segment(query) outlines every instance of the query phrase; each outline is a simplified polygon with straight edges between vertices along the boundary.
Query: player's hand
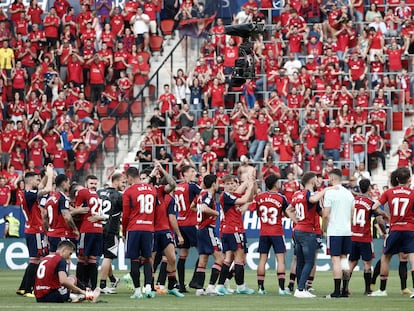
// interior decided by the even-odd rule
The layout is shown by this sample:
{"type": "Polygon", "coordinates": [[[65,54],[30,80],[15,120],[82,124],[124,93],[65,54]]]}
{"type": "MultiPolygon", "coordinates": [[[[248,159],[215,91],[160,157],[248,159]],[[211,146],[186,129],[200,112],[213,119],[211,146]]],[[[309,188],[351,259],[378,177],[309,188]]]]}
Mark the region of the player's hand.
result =
{"type": "Polygon", "coordinates": [[[180,245],[183,245],[184,244],[184,240],[182,236],[178,236],[177,239],[178,239],[178,243],[176,244],[180,245]]]}
{"type": "Polygon", "coordinates": [[[77,241],[80,237],[80,234],[78,230],[74,231],[73,232],[73,233],[77,241]]]}
{"type": "Polygon", "coordinates": [[[94,215],[89,217],[88,216],[88,221],[93,222],[93,223],[96,222],[101,221],[101,217],[96,215],[94,215]]]}

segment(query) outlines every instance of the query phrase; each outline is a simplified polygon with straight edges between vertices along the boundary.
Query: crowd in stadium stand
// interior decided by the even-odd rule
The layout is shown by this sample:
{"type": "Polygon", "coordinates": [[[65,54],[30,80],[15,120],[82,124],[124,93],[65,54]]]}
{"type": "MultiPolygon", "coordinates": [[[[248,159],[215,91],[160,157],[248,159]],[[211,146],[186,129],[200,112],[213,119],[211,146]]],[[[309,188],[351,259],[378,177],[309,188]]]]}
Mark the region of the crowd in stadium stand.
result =
{"type": "MultiPolygon", "coordinates": [[[[273,10],[271,1],[248,0],[234,17],[232,24],[261,23],[266,25],[265,30],[249,39],[252,43],[252,54],[245,57],[256,73],[246,78],[240,86],[231,83],[242,37],[226,35],[223,19],[217,17],[207,30],[204,24],[197,24],[196,36],[201,44],[201,55],[196,66],[187,72],[180,70],[172,74],[171,84],[158,86],[160,95],[155,101],[158,108],[148,119],[149,127],[136,160],[147,164],[155,156],[165,163],[172,161],[177,178],[182,166],[188,163],[199,165],[200,172],[221,174],[234,169],[233,161],[249,164],[262,162],[264,168],[256,174],[262,177],[272,170],[294,181],[307,168],[324,176],[334,167],[346,168],[341,161],[346,160],[355,164],[359,171],[370,171],[376,165],[385,169],[385,159],[389,152],[386,142],[390,129],[388,114],[403,101],[408,105],[412,96],[411,78],[413,28],[411,0],[287,1],[283,8],[273,10]]],[[[0,102],[2,109],[1,162],[6,184],[15,190],[23,172],[40,170],[45,163],[52,161],[58,173],[65,172],[76,180],[93,167],[101,152],[98,107],[106,109],[105,115],[112,114],[123,100],[129,103],[143,90],[145,104],[149,105],[151,99],[145,86],[150,70],[150,37],[160,33],[160,18],[174,20],[179,36],[191,35],[180,22],[186,19],[203,18],[203,4],[195,0],[179,2],[149,0],[127,1],[123,8],[115,7],[113,0],[81,1],[81,12],[76,12],[66,0],[56,0],[45,13],[35,0],[26,7],[21,0],[16,0],[6,12],[0,7],[0,38],[3,42],[0,51],[0,102]]],[[[414,132],[406,130],[406,141],[396,153],[402,166],[412,165],[403,145],[413,148],[414,132]]]]}

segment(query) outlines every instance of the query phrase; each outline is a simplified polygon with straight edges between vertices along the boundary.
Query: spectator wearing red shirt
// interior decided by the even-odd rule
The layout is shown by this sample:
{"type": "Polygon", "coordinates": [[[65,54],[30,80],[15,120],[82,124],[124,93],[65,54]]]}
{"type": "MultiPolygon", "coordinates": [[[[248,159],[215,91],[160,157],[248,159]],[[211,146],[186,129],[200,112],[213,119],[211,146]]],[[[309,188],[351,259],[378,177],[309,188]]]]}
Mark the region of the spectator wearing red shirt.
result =
{"type": "Polygon", "coordinates": [[[310,150],[310,154],[306,157],[307,161],[309,161],[309,171],[316,172],[314,173],[321,174],[322,172],[322,165],[323,155],[316,151],[318,150],[317,148],[313,148],[310,150]]]}
{"type": "Polygon", "coordinates": [[[46,42],[48,47],[56,47],[56,45],[58,41],[58,31],[60,23],[60,18],[56,15],[56,11],[54,7],[50,8],[49,13],[45,18],[43,24],[45,31],[46,42]]]}
{"type": "Polygon", "coordinates": [[[384,133],[386,126],[387,115],[385,111],[386,110],[380,109],[379,102],[374,102],[372,106],[372,109],[369,114],[368,122],[377,127],[379,131],[381,136],[384,137],[384,133]]]}
{"type": "Polygon", "coordinates": [[[150,71],[150,67],[149,63],[145,62],[143,57],[142,55],[138,55],[137,59],[138,61],[136,65],[132,68],[132,73],[134,77],[134,79],[133,94],[134,98],[142,91],[140,90],[144,90],[142,94],[144,97],[145,102],[148,107],[149,103],[149,89],[148,87],[144,89],[146,81],[148,80],[148,76],[150,71]]]}
{"type": "Polygon", "coordinates": [[[300,190],[300,185],[298,181],[296,180],[295,180],[293,172],[288,172],[287,177],[288,180],[283,183],[282,188],[282,192],[285,196],[287,201],[291,203],[293,195],[296,191],[300,190]]]}
{"type": "Polygon", "coordinates": [[[358,52],[359,51],[354,50],[349,60],[344,54],[344,61],[348,64],[349,70],[349,78],[351,82],[352,80],[354,90],[358,90],[365,87],[365,76],[368,70],[368,68],[365,63],[364,59],[361,58],[358,52]]]}
{"type": "Polygon", "coordinates": [[[332,157],[335,162],[339,161],[340,159],[341,139],[341,128],[337,125],[335,120],[331,119],[329,124],[327,125],[323,122],[322,121],[321,127],[324,133],[324,153],[326,157],[332,157]]]}
{"type": "MultiPolygon", "coordinates": [[[[124,19],[120,11],[120,10],[119,6],[115,7],[113,9],[110,13],[110,21],[111,29],[113,32],[117,37],[117,38],[121,38],[122,35],[124,31],[124,19]]],[[[129,19],[128,22],[129,24],[129,19]]]]}
{"type": "Polygon", "coordinates": [[[266,145],[268,139],[267,137],[270,125],[273,121],[271,117],[265,109],[260,113],[259,112],[258,118],[251,121],[254,126],[255,136],[254,140],[251,143],[249,150],[249,154],[253,157],[253,161],[259,162],[263,156],[264,149],[266,145]]]}
{"type": "Polygon", "coordinates": [[[365,162],[365,136],[362,132],[362,126],[358,125],[355,129],[355,133],[351,134],[350,141],[352,145],[353,151],[353,158],[355,162],[355,166],[358,167],[361,162],[365,162]]]}
{"type": "Polygon", "coordinates": [[[25,81],[28,77],[27,71],[23,68],[22,67],[22,63],[20,60],[16,62],[15,68],[11,69],[12,88],[13,94],[18,93],[19,93],[21,101],[25,98],[25,81]]]}
{"type": "Polygon", "coordinates": [[[385,52],[388,56],[388,65],[389,71],[396,72],[397,72],[401,71],[403,67],[402,64],[401,58],[403,54],[403,49],[399,48],[398,44],[394,41],[391,46],[392,47],[388,48],[385,46],[384,47],[385,52]]]}
{"type": "Polygon", "coordinates": [[[227,93],[226,88],[224,84],[224,79],[220,79],[216,77],[216,78],[213,79],[213,84],[209,87],[207,91],[204,95],[204,103],[208,103],[210,97],[210,103],[209,107],[214,109],[224,105],[224,97],[227,93]]]}
{"type": "Polygon", "coordinates": [[[224,137],[220,134],[219,129],[215,128],[213,131],[213,135],[211,139],[209,139],[208,143],[211,147],[211,150],[216,153],[217,156],[219,161],[223,161],[224,158],[226,154],[225,147],[225,141],[224,137]]]}
{"type": "Polygon", "coordinates": [[[5,207],[9,205],[11,196],[11,191],[10,187],[6,185],[6,179],[4,176],[0,176],[0,206],[5,207]]]}
{"type": "Polygon", "coordinates": [[[204,148],[205,150],[205,152],[203,152],[201,161],[203,165],[205,165],[209,173],[213,173],[213,171],[217,162],[218,158],[216,153],[214,152],[209,144],[206,144],[204,148]]]}
{"type": "Polygon", "coordinates": [[[65,174],[65,165],[67,161],[67,154],[65,150],[63,150],[62,145],[60,139],[57,139],[55,147],[52,153],[50,153],[50,157],[52,161],[54,169],[57,175],[58,174],[65,174]]]}
{"type": "Polygon", "coordinates": [[[407,140],[403,140],[402,144],[398,147],[398,149],[392,154],[393,158],[394,156],[398,156],[398,160],[397,167],[409,167],[411,171],[411,164],[412,152],[410,148],[409,149],[409,144],[407,140]]]}
{"type": "Polygon", "coordinates": [[[406,128],[404,134],[404,140],[407,140],[410,146],[410,148],[414,153],[414,117],[412,117],[410,121],[410,123],[409,127],[406,128]]]}
{"type": "Polygon", "coordinates": [[[213,123],[215,128],[217,128],[220,134],[223,135],[227,132],[227,128],[230,124],[230,119],[229,115],[225,112],[224,106],[220,106],[216,111],[213,118],[213,123]]]}
{"type": "Polygon", "coordinates": [[[261,170],[261,175],[263,182],[269,175],[273,174],[277,175],[279,179],[281,176],[279,167],[274,164],[272,155],[268,155],[266,159],[266,163],[263,166],[261,170]]]}
{"type": "Polygon", "coordinates": [[[304,146],[304,149],[306,154],[310,154],[312,149],[314,148],[318,148],[319,141],[321,136],[319,124],[312,122],[313,123],[308,123],[302,130],[300,135],[300,139],[304,146]]]}
{"type": "Polygon", "coordinates": [[[289,53],[293,54],[296,60],[299,60],[299,58],[302,54],[301,53],[301,49],[303,38],[303,37],[298,28],[299,27],[295,25],[295,26],[290,27],[286,35],[286,37],[288,40],[289,49],[289,53]]]}
{"type": "Polygon", "coordinates": [[[202,113],[202,117],[197,120],[197,126],[200,133],[202,134],[203,130],[205,129],[208,122],[211,124],[213,124],[213,119],[209,117],[208,112],[208,110],[203,110],[202,113]]]}
{"type": "Polygon", "coordinates": [[[47,145],[46,141],[42,138],[40,134],[34,137],[28,142],[29,154],[29,160],[33,161],[35,166],[40,171],[43,167],[43,159],[44,161],[43,152],[47,145]]]}
{"type": "Polygon", "coordinates": [[[89,78],[91,89],[91,101],[95,106],[100,99],[101,95],[105,88],[105,64],[103,60],[103,57],[96,53],[91,59],[86,62],[90,67],[89,72],[90,70],[90,78],[89,78]]]}
{"type": "Polygon", "coordinates": [[[84,59],[80,55],[73,51],[71,51],[73,52],[67,55],[67,59],[68,81],[72,81],[76,87],[80,87],[83,83],[83,69],[84,59]]]}
{"type": "Polygon", "coordinates": [[[23,177],[23,172],[25,168],[24,165],[25,156],[19,144],[16,144],[15,150],[11,152],[10,158],[9,162],[7,166],[9,167],[10,165],[14,166],[16,173],[19,174],[20,177],[23,177]]]}
{"type": "Polygon", "coordinates": [[[386,169],[385,156],[383,152],[384,145],[384,141],[382,137],[380,136],[376,127],[377,126],[372,126],[366,137],[367,147],[367,158],[368,156],[367,163],[367,168],[370,174],[372,175],[372,166],[373,160],[374,158],[381,159],[382,167],[384,172],[386,169]]]}
{"type": "Polygon", "coordinates": [[[88,173],[89,167],[89,151],[86,145],[83,141],[79,141],[74,145],[73,149],[75,153],[75,173],[74,178],[77,182],[81,183],[83,182],[85,177],[88,173]]]}

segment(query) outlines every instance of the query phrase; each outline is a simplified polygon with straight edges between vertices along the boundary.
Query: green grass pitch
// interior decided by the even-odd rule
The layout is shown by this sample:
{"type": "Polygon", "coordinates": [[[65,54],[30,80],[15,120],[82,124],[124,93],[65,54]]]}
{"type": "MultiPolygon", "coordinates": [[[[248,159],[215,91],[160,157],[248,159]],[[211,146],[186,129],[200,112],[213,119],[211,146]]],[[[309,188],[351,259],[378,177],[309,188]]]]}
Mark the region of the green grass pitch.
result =
{"type": "MultiPolygon", "coordinates": [[[[20,311],[47,310],[98,310],[102,311],[133,310],[170,310],[184,311],[215,310],[224,311],[231,310],[240,311],[271,310],[304,311],[308,310],[313,311],[336,310],[345,311],[350,310],[354,311],[389,310],[414,310],[414,300],[400,294],[398,272],[392,270],[387,289],[388,297],[366,297],[362,294],[363,290],[363,277],[362,272],[355,272],[352,278],[350,286],[352,296],[347,299],[337,299],[327,300],[322,297],[331,292],[333,284],[330,272],[318,272],[314,282],[317,298],[311,299],[299,299],[289,296],[277,296],[277,283],[275,272],[267,271],[265,287],[268,292],[266,296],[256,295],[236,295],[221,297],[196,297],[192,288],[185,298],[181,299],[166,295],[159,295],[153,299],[131,300],[129,297],[131,293],[121,282],[116,295],[102,295],[99,303],[94,304],[85,302],[78,304],[42,304],[36,303],[34,298],[26,298],[16,295],[15,291],[20,283],[23,271],[0,270],[0,310],[20,311]]],[[[246,274],[246,282],[251,288],[256,289],[256,272],[249,270],[246,274]]],[[[126,273],[117,271],[116,276],[121,277],[126,273]]],[[[409,272],[408,285],[412,285],[411,276],[409,272]]],[[[191,271],[187,271],[186,277],[189,278],[191,271]]],[[[209,271],[206,278],[206,284],[209,277],[209,271]]]]}

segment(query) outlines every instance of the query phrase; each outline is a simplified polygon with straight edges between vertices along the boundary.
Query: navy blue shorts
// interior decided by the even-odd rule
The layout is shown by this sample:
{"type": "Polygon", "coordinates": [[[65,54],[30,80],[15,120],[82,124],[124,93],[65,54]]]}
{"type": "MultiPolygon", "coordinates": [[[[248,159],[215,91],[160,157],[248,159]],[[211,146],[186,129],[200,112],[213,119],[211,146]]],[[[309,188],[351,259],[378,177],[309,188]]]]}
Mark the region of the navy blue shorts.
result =
{"type": "Polygon", "coordinates": [[[161,231],[157,231],[154,233],[153,252],[162,253],[169,244],[173,244],[174,246],[174,239],[172,234],[170,230],[163,230],[161,231]]]}
{"type": "Polygon", "coordinates": [[[197,235],[198,253],[201,255],[210,255],[214,253],[214,251],[219,251],[220,249],[219,240],[215,234],[215,230],[214,227],[208,227],[204,228],[197,231],[197,235]]]}
{"type": "Polygon", "coordinates": [[[73,238],[55,237],[48,237],[49,249],[50,252],[56,252],[57,248],[57,247],[59,243],[60,242],[64,240],[68,240],[74,243],[75,247],[77,246],[78,242],[77,240],[73,238]]]}
{"type": "Polygon", "coordinates": [[[331,256],[338,256],[350,254],[352,246],[351,236],[329,236],[327,240],[327,254],[331,256]]]}
{"type": "Polygon", "coordinates": [[[63,288],[61,288],[57,290],[53,290],[48,294],[45,296],[41,298],[36,298],[37,302],[41,302],[58,303],[63,303],[68,301],[70,293],[68,289],[61,287],[63,288]]]}
{"type": "Polygon", "coordinates": [[[235,233],[231,234],[223,234],[222,237],[222,242],[223,252],[231,251],[235,251],[240,248],[244,250],[245,254],[246,253],[248,252],[247,245],[247,240],[245,234],[246,233],[235,233]]]}
{"type": "Polygon", "coordinates": [[[188,249],[192,247],[197,247],[197,228],[194,226],[183,226],[179,228],[182,236],[184,240],[184,242],[182,245],[178,245],[178,240],[176,237],[178,248],[188,249]]]}
{"type": "Polygon", "coordinates": [[[281,253],[285,253],[286,252],[285,241],[283,236],[260,236],[259,241],[258,252],[261,254],[268,254],[271,248],[272,246],[275,254],[281,253]]]}
{"type": "Polygon", "coordinates": [[[125,257],[131,259],[137,259],[141,257],[146,258],[152,258],[153,240],[153,233],[149,231],[128,231],[126,238],[126,246],[125,257]]]}
{"type": "Polygon", "coordinates": [[[384,242],[384,251],[383,249],[384,254],[396,254],[400,252],[407,253],[414,253],[414,231],[391,231],[387,237],[384,242]]]}
{"type": "Polygon", "coordinates": [[[349,257],[349,261],[357,261],[361,258],[362,260],[367,262],[372,260],[374,257],[373,249],[372,247],[372,243],[370,242],[358,242],[352,241],[351,252],[349,257]]]}
{"type": "Polygon", "coordinates": [[[44,256],[44,251],[45,247],[44,242],[44,234],[42,233],[38,233],[34,234],[25,234],[27,247],[29,252],[29,257],[40,257],[44,256]]]}
{"type": "Polygon", "coordinates": [[[103,234],[99,233],[81,233],[78,245],[79,253],[82,256],[93,256],[100,257],[103,253],[103,234]]]}
{"type": "Polygon", "coordinates": [[[116,259],[118,256],[119,242],[119,238],[117,235],[113,234],[104,234],[103,241],[103,252],[104,258],[112,259],[116,259]]]}

